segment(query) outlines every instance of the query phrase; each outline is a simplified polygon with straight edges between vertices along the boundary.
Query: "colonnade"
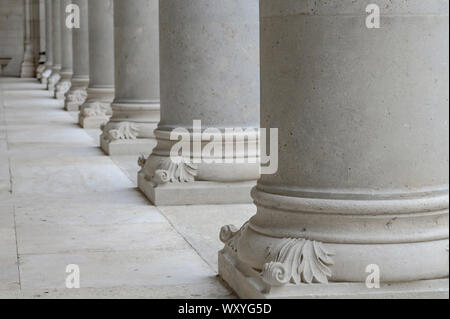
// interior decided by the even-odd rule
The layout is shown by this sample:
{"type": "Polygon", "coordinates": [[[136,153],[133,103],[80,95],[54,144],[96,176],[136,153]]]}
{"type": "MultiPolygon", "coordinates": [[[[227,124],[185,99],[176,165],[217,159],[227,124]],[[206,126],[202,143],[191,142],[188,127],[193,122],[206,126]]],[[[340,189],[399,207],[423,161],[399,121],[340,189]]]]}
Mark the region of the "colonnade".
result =
{"type": "Polygon", "coordinates": [[[404,293],[428,287],[437,292],[448,285],[448,132],[448,0],[377,1],[203,0],[40,0],[25,0],[26,26],[23,77],[37,76],[58,99],[64,99],[66,111],[79,111],[79,123],[82,127],[103,129],[100,145],[108,155],[134,155],[141,166],[137,185],[155,205],[228,204],[255,202],[258,213],[241,227],[224,226],[219,233],[225,247],[219,254],[219,274],[242,297],[303,297],[312,289],[357,295],[358,283],[366,283],[370,269],[378,269],[381,282],[389,283],[404,293]],[[275,153],[278,169],[268,174],[262,167],[261,144],[266,144],[259,127],[278,129],[278,136],[266,150],[275,153]],[[381,9],[381,28],[368,28],[366,7],[375,2],[381,9]],[[71,29],[66,26],[68,4],[74,4],[80,9],[80,27],[71,29]],[[32,27],[33,15],[41,22],[37,32],[32,27]]]}

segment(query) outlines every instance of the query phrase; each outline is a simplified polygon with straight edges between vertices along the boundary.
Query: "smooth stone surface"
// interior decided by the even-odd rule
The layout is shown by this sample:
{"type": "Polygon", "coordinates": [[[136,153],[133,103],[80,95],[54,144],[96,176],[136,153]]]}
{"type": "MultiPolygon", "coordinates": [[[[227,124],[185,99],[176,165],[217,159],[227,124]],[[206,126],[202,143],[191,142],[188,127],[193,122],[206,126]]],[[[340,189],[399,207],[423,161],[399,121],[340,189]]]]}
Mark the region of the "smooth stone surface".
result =
{"type": "Polygon", "coordinates": [[[232,220],[236,225],[240,225],[253,216],[256,212],[256,206],[252,204],[236,204],[232,205],[221,205],[167,206],[159,206],[157,210],[161,211],[171,224],[208,263],[215,271],[218,271],[218,266],[217,251],[223,248],[223,244],[220,240],[218,234],[221,227],[232,220]]]}
{"type": "Polygon", "coordinates": [[[255,182],[242,182],[228,183],[206,182],[198,181],[191,183],[187,186],[186,183],[170,183],[156,186],[145,178],[144,174],[138,173],[138,187],[154,205],[159,206],[194,205],[217,204],[233,204],[251,203],[252,201],[250,194],[252,189],[255,185],[255,182]]]}
{"type": "Polygon", "coordinates": [[[7,292],[0,290],[0,298],[3,299],[187,299],[228,299],[235,298],[228,289],[224,288],[219,280],[213,279],[207,282],[196,284],[190,284],[163,286],[142,286],[127,287],[122,286],[118,287],[98,288],[64,289],[51,289],[25,290],[14,292],[7,292]]]}
{"type": "MultiPolygon", "coordinates": [[[[322,1],[283,1],[261,0],[261,17],[261,127],[279,129],[279,164],[277,173],[262,175],[252,195],[258,211],[241,230],[226,225],[220,235],[228,251],[234,251],[238,267],[259,270],[258,276],[269,286],[280,287],[291,293],[290,282],[298,283],[297,295],[302,296],[308,293],[308,287],[303,284],[365,282],[369,275],[366,271],[373,264],[380,269],[379,278],[382,283],[408,283],[409,287],[421,286],[417,281],[449,278],[449,210],[448,73],[448,1],[442,0],[380,1],[382,27],[378,30],[367,28],[365,7],[371,0],[351,1],[334,0],[322,1]]],[[[224,262],[219,274],[243,297],[247,296],[245,289],[237,284],[246,281],[224,262]]]]}
{"type": "Polygon", "coordinates": [[[24,89],[23,84],[29,85],[34,83],[4,78],[0,81],[0,121],[5,133],[1,140],[1,159],[5,154],[8,161],[0,161],[0,168],[11,171],[12,189],[0,190],[0,298],[7,298],[188,298],[233,298],[229,291],[216,276],[216,272],[155,206],[150,205],[148,201],[136,188],[136,184],[127,178],[127,174],[136,176],[138,170],[137,159],[115,157],[115,162],[98,148],[100,130],[81,130],[77,125],[77,114],[63,111],[62,103],[52,99],[47,92],[33,86],[24,89]],[[81,271],[81,290],[65,290],[66,266],[73,263],[79,264],[81,271]]]}
{"type": "Polygon", "coordinates": [[[100,138],[100,143],[101,147],[105,153],[112,156],[119,155],[130,155],[135,154],[136,156],[140,155],[149,156],[152,150],[156,145],[156,139],[140,139],[140,138],[133,140],[124,140],[108,141],[101,137],[100,138]]]}
{"type": "Polygon", "coordinates": [[[66,274],[65,270],[67,265],[76,264],[80,266],[80,285],[85,288],[103,288],[123,286],[168,286],[180,284],[186,284],[205,283],[215,279],[215,274],[191,248],[184,250],[173,250],[169,251],[161,250],[134,250],[110,252],[77,252],[54,254],[41,254],[25,255],[21,257],[21,286],[23,290],[38,289],[60,289],[65,287],[66,274]]]}

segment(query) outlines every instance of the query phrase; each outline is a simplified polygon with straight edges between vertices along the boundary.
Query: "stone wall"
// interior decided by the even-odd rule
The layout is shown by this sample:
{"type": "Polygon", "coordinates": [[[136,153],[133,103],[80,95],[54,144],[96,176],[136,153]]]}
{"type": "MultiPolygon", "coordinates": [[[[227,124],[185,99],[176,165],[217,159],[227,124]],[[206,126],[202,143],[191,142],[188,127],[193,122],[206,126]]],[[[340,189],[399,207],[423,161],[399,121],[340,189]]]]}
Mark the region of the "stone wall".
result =
{"type": "Polygon", "coordinates": [[[24,46],[23,48],[24,36],[24,14],[23,1],[19,0],[0,0],[0,57],[9,57],[13,59],[3,71],[3,75],[20,76],[20,69],[23,58],[24,46]]]}

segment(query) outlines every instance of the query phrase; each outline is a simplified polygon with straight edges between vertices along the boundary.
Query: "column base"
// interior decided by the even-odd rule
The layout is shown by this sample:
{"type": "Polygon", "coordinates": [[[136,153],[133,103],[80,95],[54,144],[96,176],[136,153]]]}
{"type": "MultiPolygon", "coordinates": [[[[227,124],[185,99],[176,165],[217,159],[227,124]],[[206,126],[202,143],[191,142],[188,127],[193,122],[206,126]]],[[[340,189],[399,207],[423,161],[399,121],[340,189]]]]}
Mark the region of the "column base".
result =
{"type": "Polygon", "coordinates": [[[79,111],[80,107],[80,103],[74,102],[70,102],[66,100],[64,110],[68,111],[69,112],[74,112],[79,111]]]}
{"type": "Polygon", "coordinates": [[[35,67],[34,63],[30,62],[23,62],[21,68],[21,73],[20,77],[23,78],[34,78],[36,74],[35,71],[35,67]]]}
{"type": "Polygon", "coordinates": [[[380,288],[368,289],[364,283],[352,283],[306,284],[295,285],[291,284],[280,287],[269,287],[261,278],[260,273],[239,262],[234,253],[227,248],[219,252],[218,260],[219,262],[219,274],[222,278],[237,294],[240,298],[247,299],[449,299],[449,278],[443,279],[416,281],[400,283],[384,284],[380,284],[380,288]]]}
{"type": "Polygon", "coordinates": [[[87,88],[87,100],[80,108],[79,119],[79,123],[82,128],[91,129],[100,129],[103,125],[107,124],[112,114],[111,104],[114,98],[114,87],[102,87],[100,88],[87,88]]]}
{"type": "Polygon", "coordinates": [[[88,94],[87,93],[87,89],[89,81],[89,78],[72,78],[72,86],[69,91],[66,95],[65,104],[65,110],[70,112],[71,111],[79,111],[81,106],[86,102],[88,94]]]}
{"type": "Polygon", "coordinates": [[[138,177],[138,187],[154,205],[161,206],[194,205],[232,204],[239,204],[252,203],[252,199],[250,195],[251,189],[255,186],[256,182],[244,182],[226,183],[197,181],[188,183],[170,183],[159,185],[147,180],[143,172],[139,172],[138,177]]]}
{"type": "Polygon", "coordinates": [[[93,116],[87,117],[83,116],[80,111],[79,118],[79,124],[82,128],[89,129],[99,129],[108,122],[110,117],[108,116],[93,116]]]}
{"type": "Polygon", "coordinates": [[[103,133],[100,137],[100,144],[102,149],[106,154],[111,155],[140,155],[149,156],[157,143],[156,139],[144,138],[138,138],[130,140],[110,140],[104,137],[103,133]]]}

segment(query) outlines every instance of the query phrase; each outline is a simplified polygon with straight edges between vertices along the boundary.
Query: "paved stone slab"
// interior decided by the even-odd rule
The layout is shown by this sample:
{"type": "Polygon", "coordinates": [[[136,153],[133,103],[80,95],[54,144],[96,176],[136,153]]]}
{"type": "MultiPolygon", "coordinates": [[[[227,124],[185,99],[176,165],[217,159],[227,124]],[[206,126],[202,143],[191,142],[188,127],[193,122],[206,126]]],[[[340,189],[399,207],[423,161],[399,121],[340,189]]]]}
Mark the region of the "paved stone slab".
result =
{"type": "Polygon", "coordinates": [[[14,218],[14,209],[12,204],[2,204],[1,197],[0,198],[0,290],[11,290],[18,289],[19,281],[19,275],[17,263],[17,252],[15,231],[14,218]]]}
{"type": "Polygon", "coordinates": [[[139,250],[113,253],[93,252],[89,253],[83,252],[78,253],[35,255],[24,255],[20,257],[21,283],[22,289],[40,289],[65,288],[66,270],[67,265],[77,264],[80,268],[81,287],[102,288],[124,286],[130,287],[137,286],[167,286],[180,284],[201,283],[207,282],[216,275],[198,256],[191,248],[186,250],[156,251],[139,250]]]}
{"type": "MultiPolygon", "coordinates": [[[[104,155],[98,147],[100,130],[83,130],[77,127],[76,114],[63,111],[60,102],[52,99],[32,81],[16,79],[11,79],[3,96],[2,121],[4,128],[4,147],[0,150],[1,158],[10,158],[1,167],[11,168],[13,187],[4,191],[0,190],[0,298],[209,298],[234,297],[222,284],[214,270],[170,223],[160,211],[150,204],[143,194],[137,190],[135,182],[138,168],[136,159],[112,159],[104,155]],[[78,264],[81,269],[81,290],[65,290],[66,268],[67,264],[78,264]]],[[[0,79],[0,87],[5,90],[5,79],[0,79]]]]}
{"type": "Polygon", "coordinates": [[[217,278],[212,278],[206,282],[198,284],[172,285],[163,286],[131,287],[86,288],[76,289],[51,289],[12,291],[4,291],[0,290],[0,298],[14,299],[18,298],[35,299],[131,299],[192,299],[232,299],[236,298],[234,294],[222,285],[221,281],[217,278]]]}
{"type": "Polygon", "coordinates": [[[252,204],[242,204],[240,205],[215,205],[193,206],[172,206],[158,207],[159,210],[168,218],[172,225],[216,271],[218,270],[217,252],[222,249],[224,245],[219,239],[219,235],[221,227],[228,224],[241,225],[256,213],[256,206],[252,204]]]}

